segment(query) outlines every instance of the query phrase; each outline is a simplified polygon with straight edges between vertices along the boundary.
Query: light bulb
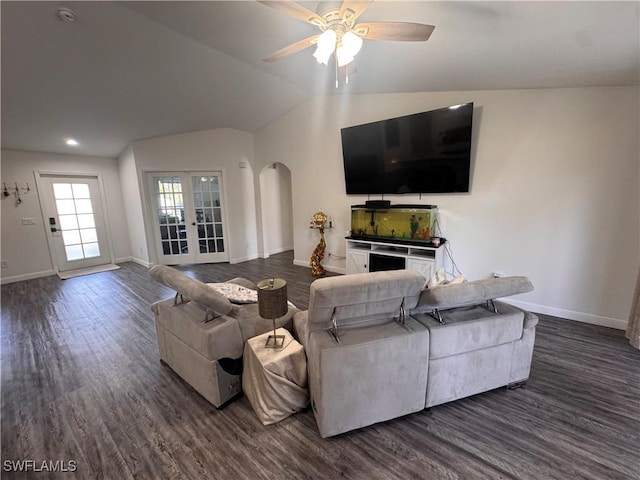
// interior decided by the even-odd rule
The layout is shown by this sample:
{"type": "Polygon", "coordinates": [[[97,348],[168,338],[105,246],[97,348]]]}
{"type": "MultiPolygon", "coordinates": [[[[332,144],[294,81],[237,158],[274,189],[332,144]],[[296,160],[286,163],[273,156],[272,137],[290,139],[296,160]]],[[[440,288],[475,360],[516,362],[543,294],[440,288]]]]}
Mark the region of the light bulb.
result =
{"type": "Polygon", "coordinates": [[[335,49],[337,38],[335,31],[328,29],[319,36],[316,43],[317,44],[317,48],[313,55],[319,63],[328,64],[328,60],[335,49]]]}
{"type": "Polygon", "coordinates": [[[362,47],[363,39],[351,31],[345,33],[342,37],[342,45],[347,51],[351,57],[355,57],[362,47]]]}
{"type": "Polygon", "coordinates": [[[345,46],[340,46],[336,51],[337,62],[339,67],[341,67],[346,65],[350,63],[354,60],[354,58],[350,53],[347,48],[343,47],[345,46]]]}
{"type": "Polygon", "coordinates": [[[332,52],[329,50],[322,50],[319,46],[314,53],[313,56],[316,58],[317,62],[322,64],[327,65],[332,52]]]}

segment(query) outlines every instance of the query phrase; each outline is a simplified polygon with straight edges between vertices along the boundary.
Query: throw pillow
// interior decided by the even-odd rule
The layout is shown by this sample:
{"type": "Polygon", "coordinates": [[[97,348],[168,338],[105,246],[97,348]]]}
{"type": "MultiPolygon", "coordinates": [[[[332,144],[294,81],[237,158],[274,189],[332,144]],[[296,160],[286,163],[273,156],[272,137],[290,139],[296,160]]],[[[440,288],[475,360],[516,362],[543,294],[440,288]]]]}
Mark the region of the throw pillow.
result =
{"type": "Polygon", "coordinates": [[[427,283],[426,282],[425,288],[432,288],[439,285],[444,284],[446,281],[446,277],[445,273],[444,268],[439,268],[436,272],[427,283]]]}
{"type": "Polygon", "coordinates": [[[232,283],[207,283],[208,286],[226,298],[233,303],[240,304],[257,303],[257,291],[232,283]]]}
{"type": "Polygon", "coordinates": [[[455,277],[446,284],[449,285],[462,283],[464,283],[467,281],[464,275],[463,276],[462,274],[455,277]]]}

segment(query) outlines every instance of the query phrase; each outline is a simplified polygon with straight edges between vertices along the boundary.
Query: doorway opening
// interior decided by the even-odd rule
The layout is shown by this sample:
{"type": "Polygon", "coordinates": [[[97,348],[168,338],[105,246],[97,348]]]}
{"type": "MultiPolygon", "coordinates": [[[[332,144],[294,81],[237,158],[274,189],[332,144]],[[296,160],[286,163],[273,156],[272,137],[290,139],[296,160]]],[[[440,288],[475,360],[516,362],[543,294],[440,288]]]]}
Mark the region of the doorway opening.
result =
{"type": "Polygon", "coordinates": [[[264,251],[264,256],[268,257],[273,254],[293,250],[294,246],[293,231],[293,209],[291,172],[287,166],[281,163],[275,163],[264,168],[259,175],[262,212],[262,220],[264,251]]]}

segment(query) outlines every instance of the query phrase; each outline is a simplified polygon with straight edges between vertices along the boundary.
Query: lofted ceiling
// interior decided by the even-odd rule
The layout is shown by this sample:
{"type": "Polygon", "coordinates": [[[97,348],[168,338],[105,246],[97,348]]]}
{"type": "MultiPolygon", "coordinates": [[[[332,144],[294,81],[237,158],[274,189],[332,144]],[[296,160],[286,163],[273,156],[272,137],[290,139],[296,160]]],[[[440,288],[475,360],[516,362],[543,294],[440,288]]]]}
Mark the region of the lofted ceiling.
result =
{"type": "MultiPolygon", "coordinates": [[[[228,127],[249,132],[256,131],[312,96],[407,92],[640,85],[640,2],[418,1],[407,2],[377,0],[359,17],[362,22],[392,21],[425,23],[437,26],[428,42],[391,42],[366,40],[347,85],[341,77],[339,87],[335,88],[335,67],[316,64],[311,48],[273,63],[262,62],[264,57],[285,46],[318,32],[315,26],[287,17],[274,9],[253,1],[157,2],[1,2],[1,128],[2,148],[116,157],[132,140],[200,130],[228,127]],[[73,23],[60,22],[55,11],[64,4],[77,15],[73,23]],[[71,136],[81,143],[71,148],[62,141],[71,136]]],[[[314,11],[320,2],[299,2],[314,11]]]]}

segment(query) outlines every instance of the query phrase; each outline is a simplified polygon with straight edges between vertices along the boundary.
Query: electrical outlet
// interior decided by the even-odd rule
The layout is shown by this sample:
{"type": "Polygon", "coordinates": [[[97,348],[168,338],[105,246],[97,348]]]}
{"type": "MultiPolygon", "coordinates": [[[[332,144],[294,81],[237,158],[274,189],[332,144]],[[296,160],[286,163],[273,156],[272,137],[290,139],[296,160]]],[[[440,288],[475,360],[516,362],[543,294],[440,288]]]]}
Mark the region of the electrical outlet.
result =
{"type": "Polygon", "coordinates": [[[8,261],[4,261],[3,259],[0,264],[1,268],[8,268],[9,266],[9,265],[8,261]]]}

